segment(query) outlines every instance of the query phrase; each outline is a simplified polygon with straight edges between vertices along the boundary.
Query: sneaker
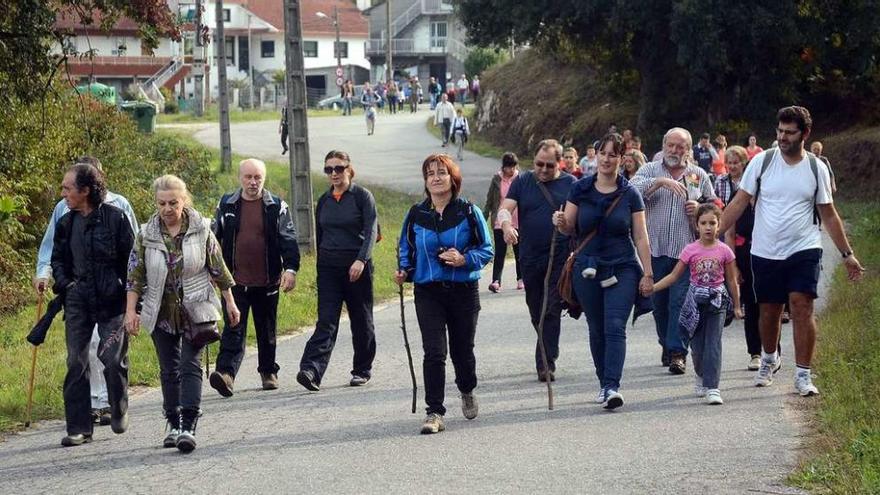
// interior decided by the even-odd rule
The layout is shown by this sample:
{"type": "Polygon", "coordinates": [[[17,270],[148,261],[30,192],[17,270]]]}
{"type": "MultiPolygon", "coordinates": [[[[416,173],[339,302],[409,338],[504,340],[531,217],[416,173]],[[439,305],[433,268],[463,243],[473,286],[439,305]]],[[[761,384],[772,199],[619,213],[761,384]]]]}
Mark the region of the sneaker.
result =
{"type": "Polygon", "coordinates": [[[516,290],[524,290],[525,287],[524,282],[520,279],[521,280],[517,280],[516,290]]]}
{"type": "Polygon", "coordinates": [[[605,400],[602,405],[603,408],[610,410],[623,406],[624,402],[623,397],[616,389],[609,389],[606,396],[605,400]]]}
{"type": "Polygon", "coordinates": [[[106,426],[111,423],[111,416],[109,406],[104,408],[96,408],[91,410],[92,421],[94,425],[106,426]]]}
{"type": "Polygon", "coordinates": [[[747,367],[748,371],[756,371],[760,368],[761,356],[759,355],[751,355],[749,363],[747,367]]]}
{"type": "Polygon", "coordinates": [[[604,388],[600,388],[594,401],[598,404],[602,404],[605,402],[606,398],[606,391],[604,388]]]}
{"type": "Polygon", "coordinates": [[[682,354],[672,353],[670,356],[670,363],[668,369],[671,374],[678,375],[683,375],[686,371],[686,357],[682,354]]]}
{"type": "Polygon", "coordinates": [[[783,311],[782,315],[781,316],[781,323],[783,324],[787,324],[791,321],[790,314],[788,311],[783,311]]]}
{"type": "Polygon", "coordinates": [[[712,405],[723,405],[723,400],[720,393],[720,389],[709,389],[706,395],[706,400],[707,404],[712,405]]]}
{"type": "Polygon", "coordinates": [[[176,447],[177,439],[180,433],[180,417],[179,413],[168,413],[166,416],[167,423],[166,424],[166,430],[167,434],[163,440],[163,448],[172,448],[176,447]]]}
{"type": "Polygon", "coordinates": [[[445,430],[445,426],[442,415],[435,413],[429,413],[426,417],[420,430],[421,434],[431,434],[438,433],[445,430]]]}
{"type": "Polygon", "coordinates": [[[708,391],[707,387],[703,386],[703,382],[702,377],[696,375],[695,380],[694,391],[694,395],[699,398],[706,397],[708,391]]]}
{"type": "Polygon", "coordinates": [[[489,291],[493,293],[497,293],[501,291],[501,286],[500,281],[495,280],[488,287],[489,291]]]}
{"type": "Polygon", "coordinates": [[[795,377],[795,387],[798,393],[803,397],[818,395],[819,393],[818,389],[813,385],[810,373],[807,372],[803,373],[798,372],[795,377]]]}
{"type": "Polygon", "coordinates": [[[362,386],[368,383],[370,379],[370,376],[353,375],[351,379],[349,384],[353,387],[362,386]]]}
{"type": "Polygon", "coordinates": [[[110,424],[112,431],[116,434],[121,434],[128,430],[129,424],[129,416],[127,411],[118,417],[111,417],[111,424],[110,424]]]}
{"type": "Polygon", "coordinates": [[[321,386],[315,381],[315,377],[314,373],[310,370],[301,370],[297,375],[296,379],[298,383],[308,390],[313,391],[319,391],[321,386]]]}
{"type": "Polygon", "coordinates": [[[461,393],[462,407],[462,413],[466,419],[471,420],[477,417],[478,413],[478,404],[475,395],[472,393],[461,393]]]}
{"type": "Polygon", "coordinates": [[[262,385],[263,390],[277,390],[278,386],[277,374],[273,373],[261,373],[262,385]]]}
{"type": "Polygon", "coordinates": [[[222,397],[231,397],[233,394],[234,378],[227,373],[223,373],[215,371],[210,374],[209,380],[210,386],[216,390],[222,397]]]}
{"type": "Polygon", "coordinates": [[[551,371],[547,372],[543,370],[539,370],[537,373],[538,378],[539,382],[547,382],[548,378],[551,382],[555,382],[555,375],[553,371],[551,371]]]}
{"type": "Polygon", "coordinates": [[[183,453],[187,453],[191,452],[196,448],[197,444],[195,436],[200,410],[183,409],[180,415],[180,431],[176,441],[176,446],[179,451],[183,453]]]}
{"type": "Polygon", "coordinates": [[[78,446],[92,441],[92,434],[76,434],[74,435],[68,435],[63,438],[60,444],[65,447],[78,446]]]}
{"type": "Polygon", "coordinates": [[[781,367],[781,359],[777,359],[769,362],[762,358],[759,367],[758,372],[754,381],[756,387],[765,387],[771,385],[773,382],[773,376],[781,367]]]}

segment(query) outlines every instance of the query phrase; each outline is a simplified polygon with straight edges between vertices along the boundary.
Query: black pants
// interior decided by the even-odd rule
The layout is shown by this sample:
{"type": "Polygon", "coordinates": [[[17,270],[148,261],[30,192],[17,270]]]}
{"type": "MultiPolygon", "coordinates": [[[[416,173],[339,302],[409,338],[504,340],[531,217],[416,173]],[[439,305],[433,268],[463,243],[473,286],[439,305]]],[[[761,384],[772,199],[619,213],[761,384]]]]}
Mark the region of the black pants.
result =
{"type": "Polygon", "coordinates": [[[200,406],[202,387],[201,358],[202,347],[195,347],[191,344],[180,334],[171,334],[160,329],[155,329],[151,335],[159,361],[161,386],[163,397],[163,406],[166,416],[176,412],[180,409],[197,411],[200,406]]]}
{"type": "Polygon", "coordinates": [[[241,315],[240,323],[234,327],[229,324],[224,301],[222,301],[223,307],[224,328],[216,364],[217,371],[236,376],[244,356],[247,343],[246,337],[249,311],[253,311],[254,326],[256,331],[258,354],[258,373],[277,373],[280,368],[276,362],[276,341],[277,309],[279,293],[278,284],[266,287],[252,287],[234,286],[231,291],[241,315]]]}
{"type": "Polygon", "coordinates": [[[744,328],[747,347],[747,351],[749,355],[761,355],[761,340],[759,328],[759,306],[756,301],[755,294],[753,288],[753,280],[750,257],[750,245],[739,246],[735,248],[736,259],[736,263],[744,282],[740,286],[741,290],[740,299],[743,305],[744,311],[744,328]]]}
{"type": "Polygon", "coordinates": [[[288,126],[284,124],[281,128],[281,141],[282,147],[284,151],[288,150],[288,126]]]}
{"type": "Polygon", "coordinates": [[[449,140],[451,128],[451,120],[445,117],[442,121],[442,140],[443,144],[447,144],[449,140]]]}
{"type": "Polygon", "coordinates": [[[89,302],[90,297],[82,295],[74,288],[67,296],[64,309],[67,356],[67,372],[64,383],[63,393],[67,431],[69,435],[93,433],[89,373],[89,347],[95,325],[97,324],[100,340],[98,351],[98,358],[104,365],[104,375],[107,386],[108,400],[113,417],[120,417],[128,410],[128,336],[123,327],[124,314],[105,319],[98,319],[96,305],[89,302]]]}
{"type": "Polygon", "coordinates": [[[316,381],[320,383],[328,365],[337,338],[342,307],[344,302],[350,319],[354,354],[351,374],[370,378],[372,365],[376,352],[376,345],[373,318],[373,263],[368,260],[359,279],[353,283],[349,281],[349,266],[317,266],[318,317],[315,330],[305,347],[300,364],[300,370],[312,370],[315,374],[316,381]]]}
{"type": "MultiPolygon", "coordinates": [[[[507,250],[507,245],[504,238],[502,229],[493,229],[495,255],[493,263],[493,270],[492,281],[501,281],[507,250]]],[[[513,249],[515,262],[516,276],[516,280],[521,280],[522,277],[519,260],[519,244],[514,244],[513,249]]]]}
{"type": "Polygon", "coordinates": [[[444,415],[447,409],[443,406],[445,395],[445,372],[447,349],[451,357],[455,373],[455,382],[460,392],[469,394],[477,387],[476,364],[474,352],[474,339],[480,307],[478,287],[478,282],[458,283],[437,283],[415,285],[414,291],[416,312],[421,334],[424,354],[423,361],[423,375],[425,392],[426,412],[444,415]]]}
{"type": "MultiPolygon", "coordinates": [[[[556,253],[550,279],[547,306],[543,329],[543,340],[550,370],[555,372],[556,366],[556,361],[559,355],[559,343],[562,305],[557,286],[562,267],[566,261],[563,253],[556,253]]],[[[531,321],[536,332],[539,325],[544,294],[544,280],[547,270],[546,260],[544,263],[522,263],[523,280],[525,285],[526,301],[529,310],[531,321]]],[[[539,372],[544,368],[539,346],[536,341],[535,358],[536,368],[539,372]]]]}

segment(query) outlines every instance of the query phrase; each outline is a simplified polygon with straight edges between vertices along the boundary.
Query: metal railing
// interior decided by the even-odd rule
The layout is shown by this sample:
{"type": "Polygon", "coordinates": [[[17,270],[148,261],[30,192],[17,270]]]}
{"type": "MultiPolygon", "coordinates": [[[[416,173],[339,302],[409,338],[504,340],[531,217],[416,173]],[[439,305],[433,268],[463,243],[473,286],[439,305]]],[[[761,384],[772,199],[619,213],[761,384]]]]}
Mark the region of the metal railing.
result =
{"type": "MultiPolygon", "coordinates": [[[[392,39],[391,49],[393,54],[440,54],[451,53],[448,44],[449,38],[441,38],[429,39],[417,39],[407,38],[405,39],[392,39]]],[[[368,55],[380,55],[385,54],[386,40],[373,38],[365,42],[365,50],[368,55]]]]}
{"type": "Polygon", "coordinates": [[[423,2],[416,1],[405,11],[395,19],[391,23],[392,38],[396,36],[418,17],[422,14],[424,5],[423,2]]]}
{"type": "Polygon", "coordinates": [[[451,0],[421,0],[422,8],[422,13],[451,13],[453,10],[453,6],[451,0]]]}
{"type": "Polygon", "coordinates": [[[83,64],[106,65],[147,65],[154,66],[160,64],[168,64],[172,59],[172,57],[133,56],[96,56],[92,58],[87,57],[80,59],[71,60],[69,64],[83,64]]]}

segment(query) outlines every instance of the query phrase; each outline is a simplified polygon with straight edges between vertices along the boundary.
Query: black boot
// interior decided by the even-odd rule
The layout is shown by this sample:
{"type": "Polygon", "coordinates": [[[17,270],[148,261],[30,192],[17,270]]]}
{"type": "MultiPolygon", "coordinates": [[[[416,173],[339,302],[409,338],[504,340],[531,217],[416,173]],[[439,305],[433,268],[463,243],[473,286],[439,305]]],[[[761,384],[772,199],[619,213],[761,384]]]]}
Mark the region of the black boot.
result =
{"type": "Polygon", "coordinates": [[[163,441],[163,448],[172,448],[176,446],[177,441],[180,431],[180,414],[178,410],[174,410],[173,412],[166,412],[165,415],[167,421],[166,428],[167,435],[165,437],[163,441]]]}
{"type": "Polygon", "coordinates": [[[180,430],[176,442],[176,446],[181,452],[188,453],[196,448],[196,443],[195,434],[199,413],[199,409],[182,409],[180,415],[180,430]]]}

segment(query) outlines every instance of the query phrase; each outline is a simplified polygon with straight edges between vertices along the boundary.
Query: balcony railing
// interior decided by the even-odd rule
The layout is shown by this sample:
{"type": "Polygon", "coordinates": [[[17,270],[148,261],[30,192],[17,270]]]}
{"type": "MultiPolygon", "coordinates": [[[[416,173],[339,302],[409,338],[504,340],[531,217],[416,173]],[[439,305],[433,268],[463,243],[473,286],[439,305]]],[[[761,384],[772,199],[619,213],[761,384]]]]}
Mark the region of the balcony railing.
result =
{"type": "MultiPolygon", "coordinates": [[[[444,54],[448,52],[447,43],[447,38],[431,38],[429,39],[392,39],[391,42],[392,55],[397,54],[444,54]]],[[[385,54],[386,48],[386,40],[382,39],[371,39],[365,42],[365,50],[368,55],[380,55],[385,54]]]]}
{"type": "Polygon", "coordinates": [[[453,6],[451,0],[422,0],[422,13],[448,13],[453,11],[453,6]]]}

